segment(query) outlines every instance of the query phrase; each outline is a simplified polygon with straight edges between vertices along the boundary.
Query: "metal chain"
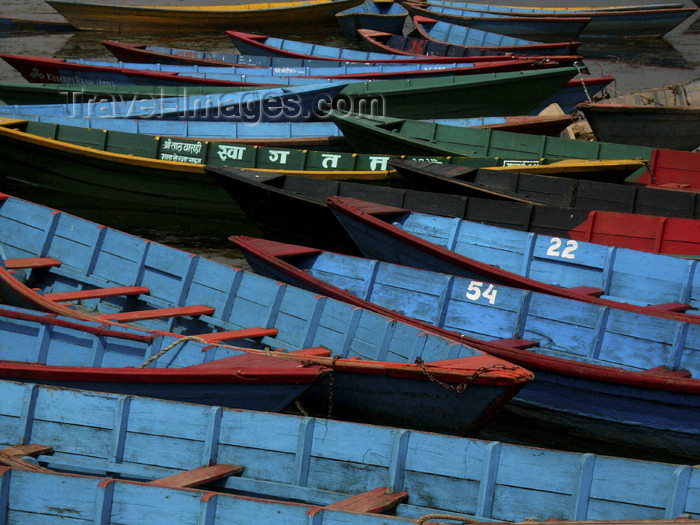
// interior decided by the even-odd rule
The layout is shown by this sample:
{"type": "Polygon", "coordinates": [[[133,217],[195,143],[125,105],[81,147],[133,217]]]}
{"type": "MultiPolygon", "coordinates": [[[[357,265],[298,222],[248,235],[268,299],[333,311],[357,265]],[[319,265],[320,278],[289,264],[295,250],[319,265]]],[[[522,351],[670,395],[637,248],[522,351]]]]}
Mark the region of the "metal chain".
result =
{"type": "Polygon", "coordinates": [[[481,367],[475,370],[473,374],[465,378],[459,385],[455,386],[444,382],[436,378],[427,368],[422,358],[418,357],[415,362],[416,364],[420,365],[424,374],[432,381],[449,390],[454,391],[459,394],[461,394],[466,390],[467,386],[473,382],[478,376],[491,371],[500,370],[508,370],[510,368],[502,364],[497,364],[490,367],[481,367]]]}
{"type": "Polygon", "coordinates": [[[334,388],[335,374],[335,363],[341,357],[337,355],[332,358],[330,377],[329,382],[328,407],[327,418],[330,419],[332,418],[333,401],[334,388]]]}

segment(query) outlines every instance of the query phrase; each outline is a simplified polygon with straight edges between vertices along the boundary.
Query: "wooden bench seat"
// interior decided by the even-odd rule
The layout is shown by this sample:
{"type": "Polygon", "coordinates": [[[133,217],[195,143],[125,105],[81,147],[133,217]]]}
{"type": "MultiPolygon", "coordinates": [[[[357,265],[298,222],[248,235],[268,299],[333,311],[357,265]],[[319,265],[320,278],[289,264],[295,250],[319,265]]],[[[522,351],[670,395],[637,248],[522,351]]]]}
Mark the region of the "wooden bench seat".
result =
{"type": "Polygon", "coordinates": [[[154,309],[122,312],[98,315],[97,318],[104,320],[109,320],[119,322],[128,322],[172,317],[185,316],[211,315],[215,312],[214,308],[204,305],[192,305],[190,306],[178,307],[159,309],[154,309]]]}
{"type": "Polygon", "coordinates": [[[206,334],[198,334],[197,336],[207,342],[213,343],[246,338],[251,338],[274,337],[278,335],[278,330],[274,328],[269,328],[256,327],[252,328],[208,333],[206,334]]]}
{"type": "Polygon", "coordinates": [[[605,292],[604,290],[598,288],[586,286],[579,286],[577,287],[573,287],[568,289],[568,291],[582,295],[586,295],[594,297],[598,297],[602,296],[605,292]]]}
{"type": "Polygon", "coordinates": [[[61,261],[54,258],[46,257],[34,257],[30,258],[24,258],[6,259],[3,261],[7,270],[30,269],[36,269],[56,267],[61,266],[61,261]]]}
{"type": "Polygon", "coordinates": [[[325,507],[327,509],[364,513],[382,513],[394,508],[402,501],[408,497],[408,492],[402,491],[391,493],[388,492],[387,488],[381,487],[334,503],[325,507]]]}
{"type": "Polygon", "coordinates": [[[14,469],[37,472],[52,472],[51,470],[31,462],[23,459],[23,456],[30,456],[34,457],[41,454],[52,453],[53,450],[51,446],[29,444],[27,445],[20,445],[8,447],[0,449],[0,465],[6,466],[14,469]]]}
{"type": "Polygon", "coordinates": [[[665,303],[663,304],[659,304],[646,306],[645,308],[651,310],[673,312],[684,312],[692,308],[691,305],[686,304],[682,303],[665,303]]]}
{"type": "Polygon", "coordinates": [[[45,298],[58,302],[73,301],[121,296],[148,294],[150,290],[146,287],[128,286],[122,287],[100,288],[62,292],[45,294],[45,298]]]}
{"type": "Polygon", "coordinates": [[[51,446],[34,444],[27,444],[23,445],[18,445],[7,447],[0,449],[0,452],[6,455],[15,457],[30,456],[35,457],[44,454],[50,454],[54,451],[51,446]]]}
{"type": "Polygon", "coordinates": [[[213,482],[219,479],[239,474],[244,470],[243,466],[224,464],[216,464],[218,465],[204,466],[200,467],[149,482],[147,484],[165,488],[190,488],[213,482]]]}

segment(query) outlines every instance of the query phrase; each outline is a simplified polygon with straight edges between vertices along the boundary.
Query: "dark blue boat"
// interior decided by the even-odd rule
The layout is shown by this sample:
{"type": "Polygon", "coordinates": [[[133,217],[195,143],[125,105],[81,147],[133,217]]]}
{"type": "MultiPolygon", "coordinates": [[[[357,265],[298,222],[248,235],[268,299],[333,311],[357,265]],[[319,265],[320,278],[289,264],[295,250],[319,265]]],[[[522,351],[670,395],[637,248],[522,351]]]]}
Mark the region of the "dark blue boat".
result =
{"type": "Polygon", "coordinates": [[[419,35],[425,40],[426,50],[431,46],[442,46],[447,49],[446,55],[468,53],[495,47],[506,51],[523,55],[567,55],[576,54],[579,42],[543,43],[510,36],[487,32],[468,27],[440,21],[423,16],[414,16],[413,22],[419,35]]]}
{"type": "Polygon", "coordinates": [[[387,315],[391,315],[421,328],[471,345],[532,370],[536,378],[508,404],[506,410],[547,425],[554,424],[575,434],[645,447],[700,459],[700,369],[698,365],[700,326],[582,302],[399,265],[265,240],[237,236],[229,238],[243,253],[255,272],[387,315]]]}

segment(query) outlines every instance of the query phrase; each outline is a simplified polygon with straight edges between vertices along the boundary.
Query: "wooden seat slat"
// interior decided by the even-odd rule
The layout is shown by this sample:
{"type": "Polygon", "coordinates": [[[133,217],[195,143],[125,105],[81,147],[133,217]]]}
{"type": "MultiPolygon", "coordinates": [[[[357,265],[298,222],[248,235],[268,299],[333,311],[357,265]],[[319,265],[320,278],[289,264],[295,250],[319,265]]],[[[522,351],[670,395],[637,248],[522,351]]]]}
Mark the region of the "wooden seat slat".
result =
{"type": "Polygon", "coordinates": [[[253,328],[207,333],[208,334],[200,334],[197,336],[207,342],[211,342],[212,343],[238,339],[251,338],[274,337],[278,335],[278,330],[274,328],[269,328],[255,327],[253,328]]]}
{"type": "Polygon", "coordinates": [[[402,491],[392,493],[388,493],[387,488],[382,487],[348,498],[342,500],[325,507],[327,509],[347,511],[363,513],[378,513],[385,512],[395,507],[402,501],[408,497],[408,492],[402,491]]]}
{"type": "Polygon", "coordinates": [[[57,259],[48,257],[33,257],[29,258],[23,258],[5,259],[4,264],[8,270],[27,269],[35,269],[57,267],[61,265],[61,261],[57,259]]]}
{"type": "Polygon", "coordinates": [[[218,465],[204,466],[200,467],[149,482],[150,485],[166,488],[188,488],[195,487],[218,480],[219,479],[241,473],[244,467],[242,466],[226,464],[216,464],[218,465]]]}
{"type": "Polygon", "coordinates": [[[26,471],[51,473],[51,470],[44,467],[42,467],[31,462],[15,456],[6,454],[0,450],[0,465],[6,466],[14,469],[26,471]]]}
{"type": "Polygon", "coordinates": [[[599,297],[605,293],[605,291],[601,289],[593,287],[585,286],[577,286],[579,287],[574,287],[567,289],[570,291],[578,294],[587,295],[595,297],[599,297]]]}
{"type": "Polygon", "coordinates": [[[99,288],[84,290],[79,290],[67,292],[50,293],[45,295],[46,298],[56,302],[71,301],[100,298],[112,297],[126,295],[132,295],[149,294],[149,289],[145,287],[131,286],[125,286],[123,287],[99,288]]]}
{"type": "Polygon", "coordinates": [[[662,304],[649,305],[646,308],[653,310],[656,310],[674,312],[684,312],[691,308],[691,305],[686,304],[682,303],[666,303],[662,304]]]}
{"type": "Polygon", "coordinates": [[[7,447],[0,449],[0,453],[10,456],[16,457],[29,456],[35,457],[42,454],[49,454],[53,452],[53,448],[51,446],[35,444],[25,444],[23,445],[18,445],[7,447]]]}
{"type": "Polygon", "coordinates": [[[216,312],[214,308],[204,305],[192,305],[190,306],[134,311],[121,312],[108,314],[103,314],[95,317],[104,320],[111,320],[119,322],[126,322],[155,319],[179,316],[187,316],[210,315],[216,312]]]}

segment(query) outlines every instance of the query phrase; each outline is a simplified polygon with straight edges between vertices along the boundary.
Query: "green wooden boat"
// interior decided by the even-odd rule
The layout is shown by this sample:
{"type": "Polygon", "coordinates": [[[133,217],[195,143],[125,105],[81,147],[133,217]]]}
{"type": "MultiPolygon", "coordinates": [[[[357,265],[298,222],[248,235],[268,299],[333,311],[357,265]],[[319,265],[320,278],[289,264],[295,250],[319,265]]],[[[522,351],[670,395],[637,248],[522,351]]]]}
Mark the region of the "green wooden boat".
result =
{"type": "Polygon", "coordinates": [[[98,84],[34,84],[0,83],[0,100],[9,105],[48,104],[86,102],[95,96],[121,98],[131,100],[135,98],[151,98],[189,96],[234,92],[259,89],[259,86],[213,86],[209,85],[193,86],[153,86],[98,84]]]}
{"type": "MultiPolygon", "coordinates": [[[[15,119],[0,119],[0,144],[3,154],[0,172],[7,180],[62,195],[67,199],[127,211],[147,210],[151,212],[244,221],[243,215],[230,197],[204,169],[205,165],[251,168],[325,179],[384,182],[400,179],[388,162],[397,156],[378,154],[362,154],[305,150],[142,134],[15,119]]],[[[503,166],[502,158],[442,158],[430,156],[437,162],[451,162],[482,167],[503,166]]]]}
{"type": "Polygon", "coordinates": [[[432,155],[494,156],[506,159],[506,163],[526,162],[546,158],[551,160],[566,159],[636,159],[647,161],[651,159],[653,148],[601,142],[591,142],[484,129],[460,127],[430,122],[386,117],[374,117],[351,115],[332,110],[328,116],[339,127],[350,144],[358,152],[383,151],[393,154],[432,155]]]}
{"type": "MultiPolygon", "coordinates": [[[[74,200],[115,209],[158,212],[199,217],[207,216],[243,220],[243,215],[230,197],[204,169],[205,165],[257,169],[323,179],[385,182],[400,178],[390,166],[390,159],[401,158],[501,169],[519,169],[523,166],[506,166],[503,158],[481,156],[465,157],[425,155],[395,155],[374,153],[364,154],[305,150],[142,134],[15,119],[0,119],[0,144],[3,154],[0,172],[6,179],[65,196],[74,200]]],[[[548,172],[557,169],[556,163],[548,163],[547,158],[528,162],[530,170],[542,169],[548,172]]],[[[609,170],[610,166],[592,163],[591,169],[609,170]]],[[[627,163],[618,161],[617,169],[625,169],[627,163]]]]}
{"type": "Polygon", "coordinates": [[[333,107],[341,111],[375,115],[390,115],[413,119],[437,119],[521,115],[527,114],[560,89],[579,72],[575,67],[553,67],[548,69],[503,72],[461,76],[444,76],[414,79],[402,79],[377,82],[360,82],[350,83],[334,98],[333,107]]]}

